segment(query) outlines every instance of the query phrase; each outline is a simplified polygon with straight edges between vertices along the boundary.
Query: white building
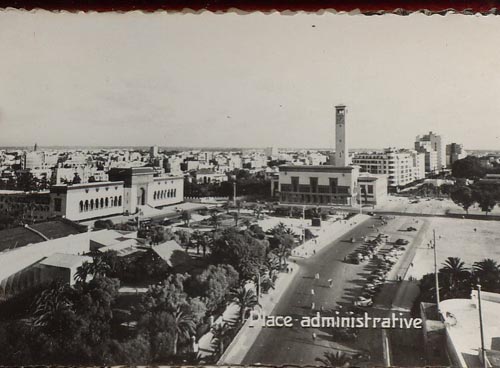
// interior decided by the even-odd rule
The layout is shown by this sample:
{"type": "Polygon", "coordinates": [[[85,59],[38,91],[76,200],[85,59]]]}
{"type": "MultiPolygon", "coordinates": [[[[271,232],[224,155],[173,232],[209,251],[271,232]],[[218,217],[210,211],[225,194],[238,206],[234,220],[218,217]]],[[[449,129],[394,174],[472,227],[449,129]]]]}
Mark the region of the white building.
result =
{"type": "Polygon", "coordinates": [[[396,188],[404,186],[416,180],[425,178],[424,165],[424,154],[408,150],[400,150],[393,148],[388,148],[381,152],[375,152],[359,153],[354,156],[352,160],[353,164],[361,166],[361,172],[376,174],[383,174],[387,175],[388,181],[388,187],[392,188],[396,188]]]}
{"type": "Polygon", "coordinates": [[[440,171],[446,167],[446,145],[442,136],[436,134],[431,131],[427,134],[422,136],[417,136],[415,142],[415,149],[420,152],[424,152],[426,155],[426,171],[429,172],[440,171]]]}
{"type": "Polygon", "coordinates": [[[358,191],[358,184],[359,168],[354,166],[338,167],[329,165],[311,166],[301,166],[283,165],[279,167],[279,198],[282,203],[312,204],[321,205],[355,205],[358,191]]]}
{"type": "Polygon", "coordinates": [[[92,183],[61,185],[53,185],[50,190],[51,214],[54,216],[59,216],[67,218],[73,221],[79,221],[87,219],[103,217],[120,214],[124,212],[124,182],[96,182],[92,183]]]}

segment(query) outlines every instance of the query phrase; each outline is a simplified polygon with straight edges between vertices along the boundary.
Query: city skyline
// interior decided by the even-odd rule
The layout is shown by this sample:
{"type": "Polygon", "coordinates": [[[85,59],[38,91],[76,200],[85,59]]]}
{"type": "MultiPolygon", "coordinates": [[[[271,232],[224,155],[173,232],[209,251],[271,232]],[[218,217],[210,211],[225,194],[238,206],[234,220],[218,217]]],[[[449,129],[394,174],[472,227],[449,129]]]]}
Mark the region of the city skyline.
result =
{"type": "Polygon", "coordinates": [[[0,46],[11,51],[0,60],[0,67],[11,72],[0,75],[0,112],[1,146],[54,146],[115,147],[132,146],[250,148],[275,146],[320,149],[334,149],[334,104],[343,103],[348,107],[347,121],[352,147],[412,147],[416,135],[433,131],[445,137],[446,141],[462,143],[468,149],[496,149],[500,142],[496,127],[496,91],[500,85],[500,77],[490,73],[500,66],[500,51],[488,47],[500,36],[500,28],[489,17],[474,18],[457,15],[447,17],[416,15],[407,18],[301,14],[293,16],[268,15],[158,14],[66,14],[62,17],[45,12],[25,14],[10,11],[0,14],[0,46]],[[456,26],[464,30],[457,35],[456,26]]]}

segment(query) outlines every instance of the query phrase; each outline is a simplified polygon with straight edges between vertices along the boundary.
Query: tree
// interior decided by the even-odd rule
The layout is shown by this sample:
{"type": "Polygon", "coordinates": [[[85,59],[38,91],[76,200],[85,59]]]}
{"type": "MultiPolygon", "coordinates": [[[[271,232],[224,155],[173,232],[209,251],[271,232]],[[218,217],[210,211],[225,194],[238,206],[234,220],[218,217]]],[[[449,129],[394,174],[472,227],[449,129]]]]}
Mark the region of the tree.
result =
{"type": "Polygon", "coordinates": [[[233,212],[233,216],[235,223],[235,227],[239,226],[238,225],[239,216],[239,212],[235,212],[234,214],[233,212]]]}
{"type": "Polygon", "coordinates": [[[496,292],[500,291],[500,266],[495,260],[487,258],[473,264],[473,270],[474,276],[478,278],[478,282],[485,288],[485,291],[496,292]]]}
{"type": "Polygon", "coordinates": [[[186,251],[187,251],[191,243],[191,233],[187,232],[189,231],[182,230],[178,230],[175,234],[178,238],[181,245],[185,247],[186,251]]]}
{"type": "Polygon", "coordinates": [[[181,218],[184,222],[187,227],[191,226],[190,225],[190,221],[192,217],[190,212],[185,210],[181,212],[181,218]]]}
{"type": "Polygon", "coordinates": [[[451,192],[451,198],[453,202],[461,206],[466,212],[468,215],[468,210],[475,202],[472,191],[469,187],[461,186],[451,192]]]}
{"type": "Polygon", "coordinates": [[[201,274],[194,276],[192,284],[192,289],[198,291],[199,295],[205,298],[207,310],[213,312],[225,303],[230,290],[237,286],[239,281],[239,276],[236,270],[230,265],[220,264],[222,265],[209,265],[201,274]]]}
{"type": "Polygon", "coordinates": [[[253,289],[246,288],[243,286],[233,290],[230,294],[230,300],[238,305],[239,309],[239,322],[242,323],[244,319],[247,312],[252,310],[256,307],[260,305],[258,301],[257,296],[253,289]]]}
{"type": "Polygon", "coordinates": [[[323,353],[323,357],[319,357],[314,360],[322,364],[322,366],[327,367],[349,367],[353,361],[351,356],[339,351],[333,352],[327,351],[323,353]]]}
{"type": "Polygon", "coordinates": [[[175,311],[171,312],[173,319],[173,332],[174,336],[173,341],[173,355],[176,355],[178,350],[179,337],[189,340],[191,334],[194,334],[195,328],[195,324],[192,316],[186,312],[182,310],[180,306],[178,306],[175,311]]]}
{"type": "Polygon", "coordinates": [[[478,203],[481,210],[485,212],[486,215],[490,212],[492,211],[496,204],[496,200],[494,194],[489,191],[484,189],[477,190],[473,191],[473,195],[478,203]]]}
{"type": "Polygon", "coordinates": [[[74,173],[74,176],[72,180],[72,184],[80,184],[82,180],[81,179],[78,173],[74,173]]]}
{"type": "Polygon", "coordinates": [[[235,228],[228,228],[215,238],[211,246],[211,257],[214,263],[219,264],[230,264],[237,270],[243,280],[247,280],[251,279],[258,273],[265,261],[269,245],[266,240],[260,240],[253,237],[251,232],[247,231],[238,232],[235,228]]]}
{"type": "Polygon", "coordinates": [[[215,211],[211,213],[210,221],[215,230],[217,230],[221,222],[220,219],[219,214],[215,211]]]}
{"type": "Polygon", "coordinates": [[[458,291],[463,284],[470,282],[470,274],[466,267],[464,263],[460,258],[456,257],[448,257],[443,266],[439,271],[441,273],[448,276],[449,280],[450,287],[450,291],[458,291]]]}
{"type": "Polygon", "coordinates": [[[211,329],[212,335],[213,333],[212,341],[216,346],[215,350],[217,355],[219,355],[223,353],[226,345],[224,344],[231,338],[231,334],[233,330],[233,326],[226,322],[222,322],[214,325],[211,329]]]}
{"type": "Polygon", "coordinates": [[[487,170],[482,166],[480,161],[478,157],[472,156],[467,156],[466,158],[455,161],[452,165],[452,175],[457,178],[467,178],[471,179],[480,178],[486,174],[487,170]]]}

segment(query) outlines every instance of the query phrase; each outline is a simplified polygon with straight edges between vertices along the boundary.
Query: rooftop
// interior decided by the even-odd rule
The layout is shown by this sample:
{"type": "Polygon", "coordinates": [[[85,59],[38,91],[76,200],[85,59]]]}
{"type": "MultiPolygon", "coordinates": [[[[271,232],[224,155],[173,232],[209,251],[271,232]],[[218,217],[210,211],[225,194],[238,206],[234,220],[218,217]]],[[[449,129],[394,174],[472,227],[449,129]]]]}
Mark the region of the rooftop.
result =
{"type": "MultiPolygon", "coordinates": [[[[24,227],[17,227],[9,229],[0,230],[0,252],[9,249],[19,248],[27,245],[46,241],[47,240],[34,231],[24,227]]],[[[76,224],[72,224],[69,220],[54,220],[31,225],[29,226],[50,239],[56,239],[65,237],[69,235],[76,234],[83,232],[84,227],[80,227],[76,224]]]]}
{"type": "Polygon", "coordinates": [[[81,266],[85,262],[92,262],[92,258],[88,256],[82,256],[70,254],[55,253],[41,261],[40,264],[48,266],[63,268],[75,269],[81,266]]]}
{"type": "MultiPolygon", "coordinates": [[[[481,345],[479,318],[479,312],[474,299],[448,299],[440,303],[440,310],[453,345],[458,354],[460,359],[466,363],[466,366],[481,366],[478,355],[481,345]]],[[[500,350],[498,342],[500,338],[500,326],[497,321],[500,319],[500,294],[487,293],[483,292],[481,302],[482,309],[485,349],[492,350],[500,350]],[[488,295],[498,295],[498,300],[486,300],[488,295]]]]}

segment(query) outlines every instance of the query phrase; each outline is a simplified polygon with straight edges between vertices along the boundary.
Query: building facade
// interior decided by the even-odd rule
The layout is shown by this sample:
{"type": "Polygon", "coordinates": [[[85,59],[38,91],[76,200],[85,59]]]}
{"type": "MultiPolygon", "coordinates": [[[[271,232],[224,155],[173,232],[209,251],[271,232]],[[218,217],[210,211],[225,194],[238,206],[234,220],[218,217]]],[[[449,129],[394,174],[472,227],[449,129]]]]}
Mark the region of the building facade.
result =
{"type": "Polygon", "coordinates": [[[284,165],[279,167],[279,198],[281,203],[288,203],[326,205],[352,205],[357,204],[359,168],[354,166],[338,167],[329,165],[311,166],[288,166],[284,165]]]}
{"type": "Polygon", "coordinates": [[[157,176],[154,170],[149,167],[136,167],[134,168],[123,168],[125,169],[115,168],[111,169],[108,174],[111,181],[123,181],[123,209],[125,213],[133,213],[137,212],[139,206],[161,207],[182,202],[184,198],[184,181],[182,176],[157,176]]]}
{"type": "Polygon", "coordinates": [[[359,198],[362,204],[375,205],[383,203],[387,198],[388,190],[388,186],[387,175],[360,174],[358,179],[359,193],[360,193],[359,198]]]}
{"type": "Polygon", "coordinates": [[[51,212],[53,216],[59,216],[67,218],[73,221],[78,221],[121,214],[124,212],[124,182],[96,182],[92,183],[65,185],[55,185],[50,188],[51,212]]]}
{"type": "Polygon", "coordinates": [[[442,136],[436,134],[431,131],[429,134],[424,135],[416,137],[415,142],[415,150],[422,152],[426,154],[426,171],[431,172],[440,171],[446,167],[446,145],[442,136]]]}
{"type": "Polygon", "coordinates": [[[361,172],[380,175],[382,174],[387,175],[387,184],[389,188],[395,189],[409,184],[416,180],[425,178],[424,165],[424,154],[408,150],[400,150],[393,148],[388,148],[381,152],[375,152],[359,153],[354,156],[352,161],[354,165],[359,165],[361,168],[361,172]]]}
{"type": "Polygon", "coordinates": [[[451,166],[454,162],[464,158],[468,156],[462,144],[455,143],[451,143],[451,144],[446,145],[446,156],[447,162],[446,160],[447,167],[451,167],[451,166]]]}

